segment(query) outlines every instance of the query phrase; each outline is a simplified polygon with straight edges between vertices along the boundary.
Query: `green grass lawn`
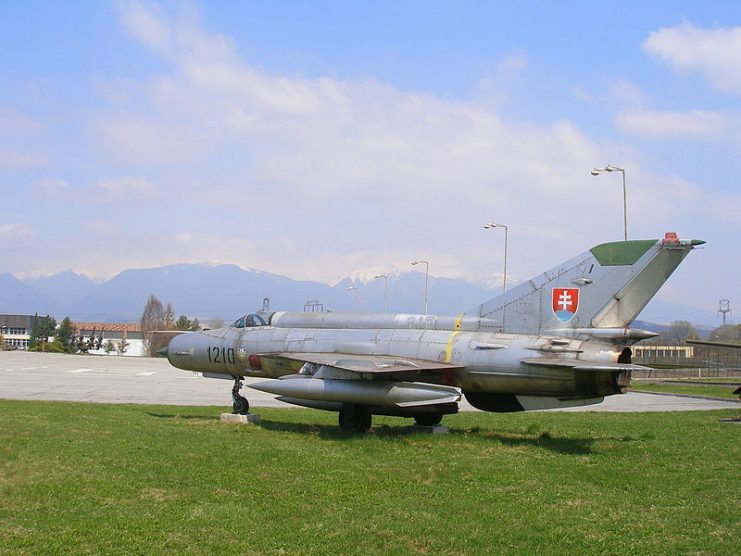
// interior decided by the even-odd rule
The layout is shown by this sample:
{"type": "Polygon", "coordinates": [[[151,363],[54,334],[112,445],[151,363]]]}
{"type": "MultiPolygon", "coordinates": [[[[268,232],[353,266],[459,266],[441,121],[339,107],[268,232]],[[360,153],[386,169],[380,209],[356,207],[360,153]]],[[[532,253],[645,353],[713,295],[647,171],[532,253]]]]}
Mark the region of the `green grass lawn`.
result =
{"type": "Polygon", "coordinates": [[[684,384],[660,383],[645,383],[635,381],[631,383],[632,390],[640,391],[691,395],[705,397],[731,399],[739,399],[739,395],[734,395],[733,392],[738,386],[704,385],[690,383],[684,384]]]}
{"type": "Polygon", "coordinates": [[[675,381],[679,381],[691,383],[695,382],[712,383],[726,383],[741,384],[741,377],[710,377],[708,378],[684,378],[682,379],[678,378],[669,380],[675,381]]]}
{"type": "Polygon", "coordinates": [[[259,409],[263,426],[220,424],[218,408],[0,401],[0,554],[659,554],[738,554],[741,525],[741,425],[720,421],[740,414],[736,411],[625,414],[581,413],[462,414],[444,419],[452,433],[438,436],[407,433],[400,419],[375,417],[371,434],[347,437],[338,430],[335,414],[308,410],[259,409]]]}

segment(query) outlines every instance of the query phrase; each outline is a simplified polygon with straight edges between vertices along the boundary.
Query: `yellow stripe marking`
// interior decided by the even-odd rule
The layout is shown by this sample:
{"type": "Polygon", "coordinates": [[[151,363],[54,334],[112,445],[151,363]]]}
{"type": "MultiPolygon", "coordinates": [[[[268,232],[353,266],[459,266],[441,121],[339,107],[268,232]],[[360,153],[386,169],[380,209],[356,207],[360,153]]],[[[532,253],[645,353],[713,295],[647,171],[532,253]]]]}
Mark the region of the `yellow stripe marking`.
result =
{"type": "Polygon", "coordinates": [[[456,318],[454,322],[454,330],[458,332],[461,328],[462,319],[464,314],[460,313],[456,318]]]}
{"type": "Polygon", "coordinates": [[[446,346],[444,362],[449,364],[451,361],[454,341],[456,337],[460,332],[463,314],[459,314],[455,320],[453,330],[446,346]]]}

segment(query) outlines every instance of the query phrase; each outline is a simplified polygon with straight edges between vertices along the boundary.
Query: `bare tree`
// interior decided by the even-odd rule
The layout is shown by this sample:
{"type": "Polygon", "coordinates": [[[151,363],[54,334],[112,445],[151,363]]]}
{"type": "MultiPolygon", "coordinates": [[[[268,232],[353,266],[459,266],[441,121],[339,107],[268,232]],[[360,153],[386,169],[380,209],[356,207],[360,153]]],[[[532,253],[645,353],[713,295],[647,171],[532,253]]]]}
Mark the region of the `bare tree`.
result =
{"type": "Polygon", "coordinates": [[[165,309],[164,316],[165,323],[164,324],[164,330],[175,330],[174,310],[172,304],[168,302],[165,309]]]}
{"type": "Polygon", "coordinates": [[[158,338],[155,332],[160,330],[164,330],[166,325],[166,314],[163,305],[159,299],[153,295],[150,295],[144,309],[140,323],[143,336],[145,354],[151,357],[155,356],[157,351],[167,344],[158,338]]]}
{"type": "Polygon", "coordinates": [[[698,340],[699,336],[693,324],[687,321],[679,320],[677,321],[673,321],[668,329],[660,335],[664,345],[679,345],[683,344],[685,339],[689,338],[698,340]]]}

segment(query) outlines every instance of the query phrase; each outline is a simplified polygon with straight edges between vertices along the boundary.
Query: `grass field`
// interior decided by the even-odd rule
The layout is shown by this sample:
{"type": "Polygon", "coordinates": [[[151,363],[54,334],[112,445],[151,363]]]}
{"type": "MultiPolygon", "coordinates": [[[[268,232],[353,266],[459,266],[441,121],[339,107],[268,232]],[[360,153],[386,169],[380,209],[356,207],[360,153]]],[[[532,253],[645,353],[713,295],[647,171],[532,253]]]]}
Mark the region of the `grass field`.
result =
{"type": "Polygon", "coordinates": [[[738,386],[707,385],[698,384],[694,384],[687,380],[686,384],[666,383],[647,383],[634,381],[631,385],[632,389],[638,391],[678,394],[715,398],[732,399],[739,399],[739,395],[734,395],[733,392],[738,386]]]}
{"type": "Polygon", "coordinates": [[[625,414],[591,413],[462,414],[445,418],[451,434],[438,436],[407,433],[399,419],[376,418],[370,435],[350,437],[339,432],[334,414],[308,410],[259,409],[263,426],[220,424],[217,408],[0,401],[0,554],[612,554],[738,554],[741,525],[741,425],[720,421],[740,414],[736,411],[625,414]]]}

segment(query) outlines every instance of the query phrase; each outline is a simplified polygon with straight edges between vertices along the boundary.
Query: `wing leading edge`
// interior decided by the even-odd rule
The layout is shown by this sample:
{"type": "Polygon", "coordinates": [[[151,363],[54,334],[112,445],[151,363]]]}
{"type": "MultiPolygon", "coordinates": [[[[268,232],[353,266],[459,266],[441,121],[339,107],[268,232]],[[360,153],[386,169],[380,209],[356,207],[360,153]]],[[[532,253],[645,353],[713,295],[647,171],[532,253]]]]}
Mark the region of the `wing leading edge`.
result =
{"type": "Polygon", "coordinates": [[[421,359],[379,355],[363,355],[336,353],[283,353],[259,355],[261,360],[282,360],[295,367],[307,363],[355,373],[398,373],[428,371],[444,371],[463,368],[462,366],[421,359]]]}

